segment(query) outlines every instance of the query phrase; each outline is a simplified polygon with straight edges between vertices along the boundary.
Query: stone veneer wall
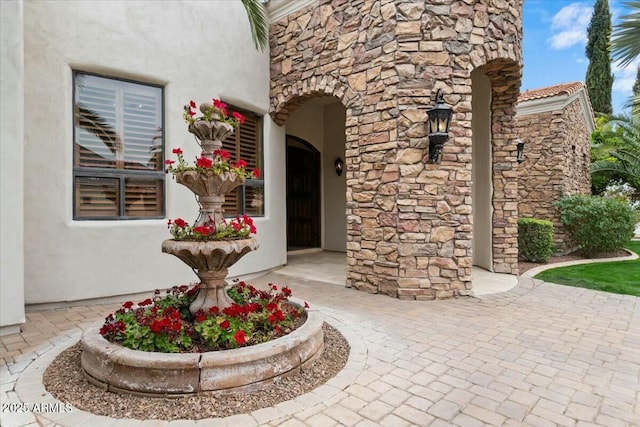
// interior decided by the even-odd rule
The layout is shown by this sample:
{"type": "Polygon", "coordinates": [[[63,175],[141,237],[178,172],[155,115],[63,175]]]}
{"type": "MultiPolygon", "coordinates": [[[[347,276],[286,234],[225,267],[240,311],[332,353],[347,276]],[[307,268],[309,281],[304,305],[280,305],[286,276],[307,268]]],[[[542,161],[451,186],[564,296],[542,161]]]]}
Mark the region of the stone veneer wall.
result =
{"type": "Polygon", "coordinates": [[[346,107],[347,240],[348,286],[408,299],[442,298],[470,294],[472,257],[471,172],[472,141],[471,126],[471,71],[481,67],[491,80],[494,175],[494,270],[517,274],[517,181],[514,117],[521,76],[521,0],[440,0],[436,1],[366,0],[323,0],[271,24],[271,114],[276,123],[283,124],[292,110],[312,96],[333,95],[346,107]],[[425,121],[438,89],[444,90],[446,102],[454,108],[450,138],[443,151],[442,162],[427,164],[428,144],[425,121]]]}
{"type": "Polygon", "coordinates": [[[517,117],[518,134],[525,142],[525,161],[519,171],[519,211],[521,217],[530,217],[552,221],[555,229],[554,242],[559,253],[564,253],[572,249],[572,244],[561,223],[559,211],[552,205],[564,195],[591,194],[590,159],[590,134],[581,109],[580,100],[577,99],[562,109],[517,117]]]}

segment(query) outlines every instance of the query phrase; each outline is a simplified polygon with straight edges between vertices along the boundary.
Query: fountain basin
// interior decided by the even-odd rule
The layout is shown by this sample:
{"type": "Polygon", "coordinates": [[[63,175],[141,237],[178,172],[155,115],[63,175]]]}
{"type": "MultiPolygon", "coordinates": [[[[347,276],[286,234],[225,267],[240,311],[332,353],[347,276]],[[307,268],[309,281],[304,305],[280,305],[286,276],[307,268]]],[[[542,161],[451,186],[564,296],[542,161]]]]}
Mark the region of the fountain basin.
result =
{"type": "Polygon", "coordinates": [[[102,322],[97,323],[85,331],[82,337],[83,352],[81,359],[82,368],[88,380],[98,386],[114,392],[137,394],[149,396],[176,397],[194,393],[212,391],[248,391],[257,389],[281,377],[297,373],[300,368],[322,354],[324,347],[321,316],[316,311],[308,310],[306,323],[289,334],[269,342],[242,348],[202,353],[182,353],[174,354],[138,351],[107,341],[98,332],[102,322]]]}
{"type": "Polygon", "coordinates": [[[233,265],[241,258],[252,250],[256,250],[259,246],[258,241],[253,237],[245,239],[214,241],[181,241],[170,239],[163,241],[162,246],[162,252],[174,255],[192,268],[199,271],[218,271],[227,269],[233,265]]]}

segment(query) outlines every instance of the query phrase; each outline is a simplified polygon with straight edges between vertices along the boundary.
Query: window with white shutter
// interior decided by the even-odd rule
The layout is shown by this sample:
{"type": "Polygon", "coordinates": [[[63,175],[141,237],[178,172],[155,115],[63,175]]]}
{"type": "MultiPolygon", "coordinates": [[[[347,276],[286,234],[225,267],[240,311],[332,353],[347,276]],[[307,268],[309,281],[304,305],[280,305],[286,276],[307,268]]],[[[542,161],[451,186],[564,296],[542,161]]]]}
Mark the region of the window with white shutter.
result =
{"type": "Polygon", "coordinates": [[[74,72],[74,219],[121,219],[164,218],[164,178],[163,155],[164,151],[163,122],[163,91],[162,87],[78,72],[74,72]]]}

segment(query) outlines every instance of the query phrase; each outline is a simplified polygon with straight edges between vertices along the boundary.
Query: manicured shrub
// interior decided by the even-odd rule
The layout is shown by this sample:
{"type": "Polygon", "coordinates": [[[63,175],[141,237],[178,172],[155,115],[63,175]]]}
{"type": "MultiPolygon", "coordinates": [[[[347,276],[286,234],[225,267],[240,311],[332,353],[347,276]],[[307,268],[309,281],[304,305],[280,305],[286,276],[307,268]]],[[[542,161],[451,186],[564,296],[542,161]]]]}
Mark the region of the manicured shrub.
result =
{"type": "Polygon", "coordinates": [[[530,218],[518,218],[518,240],[519,254],[524,257],[526,261],[547,263],[554,251],[553,237],[554,235],[554,228],[552,222],[545,220],[530,218]]]}
{"type": "Polygon", "coordinates": [[[606,197],[575,195],[563,198],[555,203],[561,213],[561,221],[574,242],[578,245],[583,254],[589,258],[601,253],[615,252],[623,249],[624,245],[633,237],[635,225],[640,219],[637,211],[622,201],[606,197]]]}

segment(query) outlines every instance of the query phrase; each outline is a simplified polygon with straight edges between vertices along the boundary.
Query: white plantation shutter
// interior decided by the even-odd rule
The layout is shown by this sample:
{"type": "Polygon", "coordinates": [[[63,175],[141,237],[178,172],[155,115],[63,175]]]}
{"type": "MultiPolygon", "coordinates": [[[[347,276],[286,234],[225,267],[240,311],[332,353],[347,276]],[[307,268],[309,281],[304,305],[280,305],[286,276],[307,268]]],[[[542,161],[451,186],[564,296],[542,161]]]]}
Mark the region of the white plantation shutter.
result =
{"type": "Polygon", "coordinates": [[[76,110],[76,127],[75,166],[110,168],[116,168],[116,153],[119,143],[116,131],[116,93],[113,89],[90,86],[85,86],[77,91],[76,110]]]}
{"type": "Polygon", "coordinates": [[[75,84],[74,191],[75,195],[74,218],[114,219],[162,217],[164,213],[163,119],[162,114],[163,97],[162,88],[158,87],[80,73],[75,73],[75,84]]]}
{"type": "Polygon", "coordinates": [[[125,143],[124,152],[125,168],[133,169],[163,170],[162,158],[161,141],[158,137],[161,130],[160,103],[156,97],[134,92],[124,92],[124,114],[123,119],[124,127],[123,132],[125,143]]]}

